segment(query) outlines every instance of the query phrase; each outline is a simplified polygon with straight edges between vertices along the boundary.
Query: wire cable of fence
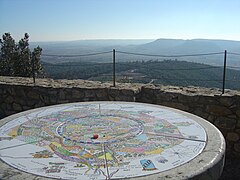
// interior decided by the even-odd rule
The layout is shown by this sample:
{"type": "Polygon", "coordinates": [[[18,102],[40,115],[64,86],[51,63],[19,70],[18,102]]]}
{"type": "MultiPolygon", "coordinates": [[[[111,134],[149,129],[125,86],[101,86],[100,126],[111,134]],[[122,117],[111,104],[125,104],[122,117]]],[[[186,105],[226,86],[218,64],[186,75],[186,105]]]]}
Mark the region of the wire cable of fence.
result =
{"type": "MultiPolygon", "coordinates": [[[[177,81],[198,81],[202,82],[200,81],[205,82],[203,81],[210,82],[220,82],[221,84],[222,80],[223,79],[212,79],[214,80],[206,79],[191,79],[175,78],[168,78],[160,77],[162,78],[157,77],[155,78],[151,78],[149,77],[148,79],[161,80],[177,81]]],[[[235,80],[229,79],[225,81],[232,82],[240,82],[240,80],[235,80]]],[[[108,77],[112,77],[112,75],[110,74],[101,74],[101,76],[108,77]]],[[[127,75],[120,75],[118,76],[123,76],[127,77],[127,75]]],[[[144,77],[144,79],[147,79],[147,78],[148,77],[144,77]]]]}
{"type": "MultiPolygon", "coordinates": [[[[226,49],[224,52],[217,52],[189,54],[182,54],[168,55],[154,54],[140,53],[121,51],[115,51],[115,49],[112,51],[98,52],[86,54],[66,55],[46,54],[42,54],[42,56],[53,57],[63,58],[67,58],[93,56],[111,53],[113,53],[115,59],[115,52],[117,53],[129,55],[142,56],[154,57],[165,58],[171,58],[192,57],[207,56],[220,55],[224,55],[224,68],[219,66],[197,67],[189,68],[191,67],[181,68],[167,68],[157,69],[162,71],[166,70],[167,71],[179,71],[183,70],[190,71],[196,70],[219,69],[224,69],[224,75],[223,79],[196,79],[187,78],[189,79],[181,78],[168,78],[162,77],[150,78],[150,79],[154,80],[171,81],[183,81],[181,82],[188,81],[193,81],[214,82],[223,83],[223,93],[224,95],[224,91],[225,87],[224,88],[225,81],[228,82],[240,82],[240,80],[235,78],[231,79],[225,79],[225,73],[226,67],[229,68],[239,69],[239,66],[226,66],[226,61],[227,53],[226,49]]],[[[42,65],[45,66],[55,66],[64,67],[83,66],[80,64],[64,64],[66,63],[58,64],[47,64],[49,63],[42,65]]],[[[228,52],[229,55],[233,55],[240,56],[240,53],[232,52],[228,52]]],[[[102,75],[105,76],[113,76],[107,73],[107,74],[102,75]]],[[[113,81],[115,85],[115,78],[113,81]]],[[[149,79],[149,77],[145,77],[143,78],[148,78],[149,79]]],[[[115,67],[115,61],[114,63],[113,61],[114,65],[115,67]]],[[[108,63],[106,64],[110,64],[112,63],[108,63]]],[[[121,64],[120,62],[119,65],[121,64]]]]}
{"type": "MultiPolygon", "coordinates": [[[[152,78],[158,80],[163,80],[178,81],[200,81],[215,82],[222,82],[222,79],[216,80],[218,79],[213,80],[207,79],[183,79],[177,78],[179,79],[175,78],[167,78],[161,77],[163,78],[152,78]]],[[[234,82],[240,82],[240,80],[232,80],[229,79],[225,81],[234,82]]]]}
{"type": "MultiPolygon", "coordinates": [[[[53,64],[47,63],[49,64],[41,64],[44,66],[59,67],[73,67],[84,66],[81,64],[53,64]]],[[[101,66],[101,64],[92,64],[91,66],[101,66]]],[[[107,65],[112,65],[112,63],[102,63],[102,64],[106,65],[109,64],[107,65]]],[[[89,63],[88,65],[90,65],[89,63]]]]}
{"type": "Polygon", "coordinates": [[[234,82],[240,82],[240,80],[227,80],[225,81],[234,82]]]}
{"type": "MultiPolygon", "coordinates": [[[[203,81],[210,82],[220,82],[221,84],[222,80],[223,79],[212,79],[214,80],[206,79],[191,79],[175,78],[163,78],[165,77],[157,78],[151,78],[149,77],[148,79],[160,80],[164,80],[177,81],[196,81],[205,82],[203,81]]],[[[240,82],[240,78],[239,80],[228,79],[225,81],[232,82],[240,82]]],[[[112,75],[110,74],[101,74],[101,76],[108,77],[112,77],[112,75]]],[[[118,76],[123,76],[128,77],[127,75],[120,75],[118,76]]],[[[144,77],[144,79],[147,79],[147,77],[144,77]]]]}
{"type": "MultiPolygon", "coordinates": [[[[214,80],[208,79],[177,79],[163,78],[156,78],[154,79],[163,80],[178,81],[201,81],[206,82],[204,81],[209,82],[222,82],[222,79],[212,79],[214,80]]],[[[227,79],[224,81],[235,82],[240,82],[240,80],[235,80],[227,79]]]]}
{"type": "Polygon", "coordinates": [[[218,79],[213,80],[207,79],[188,79],[174,78],[166,78],[162,77],[164,78],[152,78],[158,80],[163,80],[178,81],[201,81],[216,82],[222,82],[222,80],[216,80],[218,79]]]}
{"type": "Polygon", "coordinates": [[[224,52],[216,52],[210,53],[194,54],[189,54],[173,55],[163,55],[151,54],[137,53],[131,52],[119,51],[115,51],[118,53],[133,55],[143,56],[158,57],[163,57],[165,58],[174,57],[172,58],[176,57],[174,58],[179,57],[186,57],[201,56],[206,56],[215,55],[224,54],[224,52]]]}
{"type": "Polygon", "coordinates": [[[236,55],[240,56],[240,53],[231,52],[227,52],[229,53],[227,54],[236,55]]]}
{"type": "Polygon", "coordinates": [[[227,66],[227,68],[236,69],[240,69],[240,66],[227,66]]]}
{"type": "Polygon", "coordinates": [[[171,68],[161,69],[156,69],[159,70],[167,70],[172,71],[185,70],[201,70],[208,69],[212,69],[223,68],[221,67],[202,67],[200,68],[173,68],[175,69],[171,68]]]}
{"type": "Polygon", "coordinates": [[[104,54],[112,53],[112,51],[104,51],[106,52],[101,52],[93,53],[85,54],[71,55],[61,55],[47,54],[42,54],[42,56],[49,57],[79,57],[88,56],[92,56],[104,54]]]}
{"type": "MultiPolygon", "coordinates": [[[[199,70],[214,69],[219,69],[223,67],[202,67],[200,68],[176,68],[172,69],[174,68],[159,69],[157,70],[161,70],[174,71],[178,71],[185,70],[187,71],[190,70],[188,71],[193,70],[199,70]]],[[[82,64],[43,64],[43,66],[59,67],[73,67],[82,66],[82,64]]],[[[108,64],[108,65],[112,63],[104,63],[105,65],[108,64]]],[[[99,66],[101,66],[100,63],[99,66]]]]}

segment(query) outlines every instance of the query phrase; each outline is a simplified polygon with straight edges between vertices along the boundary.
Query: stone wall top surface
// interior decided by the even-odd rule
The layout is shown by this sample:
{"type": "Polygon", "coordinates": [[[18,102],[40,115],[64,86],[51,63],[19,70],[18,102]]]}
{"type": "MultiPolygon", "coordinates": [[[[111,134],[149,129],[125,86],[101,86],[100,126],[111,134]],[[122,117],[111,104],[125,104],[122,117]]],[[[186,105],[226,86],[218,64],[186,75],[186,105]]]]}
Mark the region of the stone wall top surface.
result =
{"type": "MultiPolygon", "coordinates": [[[[169,86],[157,85],[147,84],[149,85],[144,85],[144,88],[154,89],[156,90],[158,89],[163,92],[178,93],[188,95],[210,95],[208,96],[222,95],[222,89],[216,88],[209,88],[193,86],[182,87],[178,86],[169,86]]],[[[225,89],[225,92],[223,96],[227,96],[240,95],[240,91],[236,90],[225,89]]]]}
{"type": "MultiPolygon", "coordinates": [[[[97,88],[114,88],[112,84],[113,83],[103,83],[99,81],[91,81],[78,79],[76,80],[69,80],[63,79],[59,80],[55,80],[47,78],[43,79],[36,79],[35,87],[36,86],[44,87],[59,88],[92,88],[90,89],[97,88]]],[[[0,76],[0,86],[2,83],[2,85],[6,84],[7,85],[17,85],[30,86],[34,86],[32,78],[18,77],[0,76]]],[[[131,83],[117,83],[117,88],[120,89],[129,89],[137,91],[140,87],[141,89],[141,84],[131,83]]]]}
{"type": "MultiPolygon", "coordinates": [[[[36,83],[35,86],[43,87],[60,88],[97,88],[109,88],[126,89],[130,89],[136,91],[134,92],[138,92],[141,88],[146,89],[151,89],[157,91],[161,91],[173,93],[179,93],[188,95],[192,96],[197,95],[214,96],[218,95],[222,95],[222,90],[217,88],[208,88],[191,86],[185,87],[172,86],[168,86],[149,84],[127,83],[116,83],[116,87],[112,87],[112,83],[108,82],[109,83],[104,83],[97,81],[92,81],[77,79],[79,80],[69,80],[63,79],[59,80],[47,79],[36,79],[36,83]]],[[[32,78],[18,77],[17,77],[0,76],[0,85],[17,85],[30,86],[34,86],[32,78]]],[[[222,96],[228,96],[239,95],[240,97],[240,91],[236,90],[232,90],[226,89],[224,95],[222,96]]]]}

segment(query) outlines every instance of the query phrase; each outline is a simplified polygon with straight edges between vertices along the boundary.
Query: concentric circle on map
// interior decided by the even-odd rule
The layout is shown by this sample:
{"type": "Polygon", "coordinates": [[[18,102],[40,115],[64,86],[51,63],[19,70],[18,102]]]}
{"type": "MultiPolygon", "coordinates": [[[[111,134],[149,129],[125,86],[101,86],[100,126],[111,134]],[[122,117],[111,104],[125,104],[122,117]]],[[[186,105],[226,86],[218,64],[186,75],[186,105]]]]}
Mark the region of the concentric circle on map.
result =
{"type": "Polygon", "coordinates": [[[168,108],[160,106],[138,103],[110,102],[90,102],[88,103],[77,103],[60,105],[41,108],[30,112],[16,118],[0,127],[0,158],[9,165],[15,168],[29,173],[51,178],[72,179],[118,179],[145,176],[162,172],[182,165],[190,161],[200,154],[206,145],[207,136],[203,127],[191,118],[168,108]],[[96,139],[91,138],[94,133],[100,136],[96,139]]]}
{"type": "MultiPolygon", "coordinates": [[[[105,114],[100,114],[81,117],[75,117],[71,120],[64,122],[57,127],[57,134],[62,137],[66,141],[71,141],[74,143],[101,144],[114,143],[128,139],[134,138],[142,133],[144,128],[141,122],[134,118],[128,120],[128,117],[119,115],[117,116],[114,114],[108,114],[106,111],[105,114]],[[97,139],[93,140],[93,134],[97,134],[99,136],[97,139]]],[[[71,112],[67,115],[71,116],[71,112]]]]}

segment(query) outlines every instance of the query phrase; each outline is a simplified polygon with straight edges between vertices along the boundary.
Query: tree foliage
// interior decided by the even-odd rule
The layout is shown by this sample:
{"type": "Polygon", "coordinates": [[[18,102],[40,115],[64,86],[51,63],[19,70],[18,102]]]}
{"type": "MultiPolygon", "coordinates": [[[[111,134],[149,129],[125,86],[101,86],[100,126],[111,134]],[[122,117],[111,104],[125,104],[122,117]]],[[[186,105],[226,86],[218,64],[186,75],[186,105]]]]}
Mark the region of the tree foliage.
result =
{"type": "Polygon", "coordinates": [[[10,33],[5,33],[0,40],[1,49],[0,52],[0,75],[15,76],[28,77],[32,77],[33,73],[38,74],[42,73],[42,67],[40,63],[40,59],[42,50],[39,46],[35,48],[31,53],[31,51],[29,47],[29,36],[26,32],[23,38],[17,43],[15,43],[15,41],[12,37],[10,33]]]}
{"type": "MultiPolygon", "coordinates": [[[[134,62],[116,62],[116,78],[117,82],[148,83],[150,82],[156,84],[170,85],[183,86],[192,86],[213,87],[222,88],[222,77],[223,67],[215,67],[208,65],[203,64],[184,61],[169,60],[159,61],[143,61],[139,60],[134,62]]],[[[103,63],[87,62],[81,61],[79,62],[68,62],[62,63],[52,64],[45,62],[42,64],[44,68],[46,75],[51,78],[56,79],[82,79],[98,81],[112,81],[113,74],[112,63],[103,63]]],[[[226,88],[240,90],[240,71],[231,69],[227,69],[226,78],[226,88]]]]}

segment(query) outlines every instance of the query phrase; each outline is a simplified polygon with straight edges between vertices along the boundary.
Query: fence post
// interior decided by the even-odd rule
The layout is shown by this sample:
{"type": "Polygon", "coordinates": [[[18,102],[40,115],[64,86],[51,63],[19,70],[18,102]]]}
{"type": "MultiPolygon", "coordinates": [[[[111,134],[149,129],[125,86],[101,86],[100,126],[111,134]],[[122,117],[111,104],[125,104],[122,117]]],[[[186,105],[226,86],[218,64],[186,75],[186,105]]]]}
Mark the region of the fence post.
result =
{"type": "Polygon", "coordinates": [[[32,72],[34,87],[35,85],[35,71],[34,58],[34,54],[33,52],[30,56],[32,64],[32,72]]]}
{"type": "Polygon", "coordinates": [[[113,49],[113,87],[117,86],[116,85],[116,78],[115,65],[116,65],[115,58],[115,49],[113,49]]]}
{"type": "Polygon", "coordinates": [[[225,84],[226,72],[226,68],[227,54],[227,50],[225,50],[224,53],[224,63],[223,76],[223,83],[222,90],[222,94],[224,94],[225,90],[225,84]]]}

